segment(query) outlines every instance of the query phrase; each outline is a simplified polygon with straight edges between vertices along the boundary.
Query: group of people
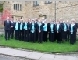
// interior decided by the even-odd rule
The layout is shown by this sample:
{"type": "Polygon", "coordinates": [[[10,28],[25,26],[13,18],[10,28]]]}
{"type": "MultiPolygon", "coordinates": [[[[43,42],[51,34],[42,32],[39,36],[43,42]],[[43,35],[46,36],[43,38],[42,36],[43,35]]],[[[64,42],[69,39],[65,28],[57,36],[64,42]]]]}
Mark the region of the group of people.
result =
{"type": "Polygon", "coordinates": [[[67,41],[71,43],[69,44],[75,44],[76,40],[76,36],[77,28],[75,21],[75,19],[71,19],[71,22],[70,23],[66,21],[57,20],[56,22],[54,21],[47,22],[47,20],[41,19],[30,19],[22,20],[24,19],[19,19],[14,22],[14,20],[12,17],[10,21],[9,17],[7,17],[7,18],[4,22],[5,37],[6,40],[10,40],[8,39],[13,38],[11,39],[15,38],[15,40],[23,41],[30,42],[37,42],[41,43],[49,41],[51,42],[55,42],[56,40],[57,43],[61,43],[67,41]]]}

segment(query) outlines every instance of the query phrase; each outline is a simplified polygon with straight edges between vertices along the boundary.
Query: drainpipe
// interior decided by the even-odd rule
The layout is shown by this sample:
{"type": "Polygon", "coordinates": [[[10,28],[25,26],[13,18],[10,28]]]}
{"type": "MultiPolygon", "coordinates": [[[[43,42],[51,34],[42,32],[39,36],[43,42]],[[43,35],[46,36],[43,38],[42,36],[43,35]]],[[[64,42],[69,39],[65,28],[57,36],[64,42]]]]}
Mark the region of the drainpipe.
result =
{"type": "Polygon", "coordinates": [[[55,22],[56,22],[56,0],[54,4],[55,4],[54,7],[55,5],[55,22]]]}

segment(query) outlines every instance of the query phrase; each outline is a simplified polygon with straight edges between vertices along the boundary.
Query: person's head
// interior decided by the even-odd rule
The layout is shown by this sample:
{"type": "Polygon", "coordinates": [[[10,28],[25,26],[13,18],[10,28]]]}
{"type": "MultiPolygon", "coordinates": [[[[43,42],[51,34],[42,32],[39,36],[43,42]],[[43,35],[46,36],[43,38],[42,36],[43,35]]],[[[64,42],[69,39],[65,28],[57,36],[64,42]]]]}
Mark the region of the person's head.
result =
{"type": "Polygon", "coordinates": [[[23,19],[20,19],[20,22],[23,23],[23,19]]]}
{"type": "Polygon", "coordinates": [[[75,18],[71,19],[71,23],[75,23],[75,19],[73,19],[75,18]]]}
{"type": "Polygon", "coordinates": [[[9,17],[5,18],[8,20],[9,20],[9,17]]]}
{"type": "Polygon", "coordinates": [[[35,21],[35,19],[32,19],[32,23],[36,22],[35,21]]]}
{"type": "Polygon", "coordinates": [[[11,17],[11,21],[14,21],[14,19],[15,18],[11,17]]]}
{"type": "Polygon", "coordinates": [[[58,19],[56,22],[56,24],[59,24],[60,23],[58,19]]]}

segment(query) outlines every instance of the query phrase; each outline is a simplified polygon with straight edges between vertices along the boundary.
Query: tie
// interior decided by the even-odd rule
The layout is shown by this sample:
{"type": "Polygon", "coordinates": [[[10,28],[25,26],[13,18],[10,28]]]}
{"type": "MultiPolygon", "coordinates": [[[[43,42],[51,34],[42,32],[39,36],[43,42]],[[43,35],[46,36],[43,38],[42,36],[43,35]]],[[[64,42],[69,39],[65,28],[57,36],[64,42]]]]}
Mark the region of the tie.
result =
{"type": "Polygon", "coordinates": [[[73,26],[71,24],[71,34],[73,34],[73,26]]]}
{"type": "Polygon", "coordinates": [[[66,28],[66,24],[64,24],[64,31],[68,30],[66,28]]]}
{"type": "Polygon", "coordinates": [[[51,31],[53,34],[53,24],[51,24],[51,31]]]}

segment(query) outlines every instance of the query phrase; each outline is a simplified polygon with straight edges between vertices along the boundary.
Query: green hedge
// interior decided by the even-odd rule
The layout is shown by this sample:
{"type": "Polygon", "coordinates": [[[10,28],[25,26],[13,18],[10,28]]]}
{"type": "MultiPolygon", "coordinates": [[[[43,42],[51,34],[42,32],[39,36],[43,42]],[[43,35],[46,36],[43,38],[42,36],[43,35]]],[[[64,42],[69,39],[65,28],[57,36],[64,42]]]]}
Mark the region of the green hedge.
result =
{"type": "Polygon", "coordinates": [[[3,4],[0,4],[0,12],[4,11],[3,10],[3,4]]]}

